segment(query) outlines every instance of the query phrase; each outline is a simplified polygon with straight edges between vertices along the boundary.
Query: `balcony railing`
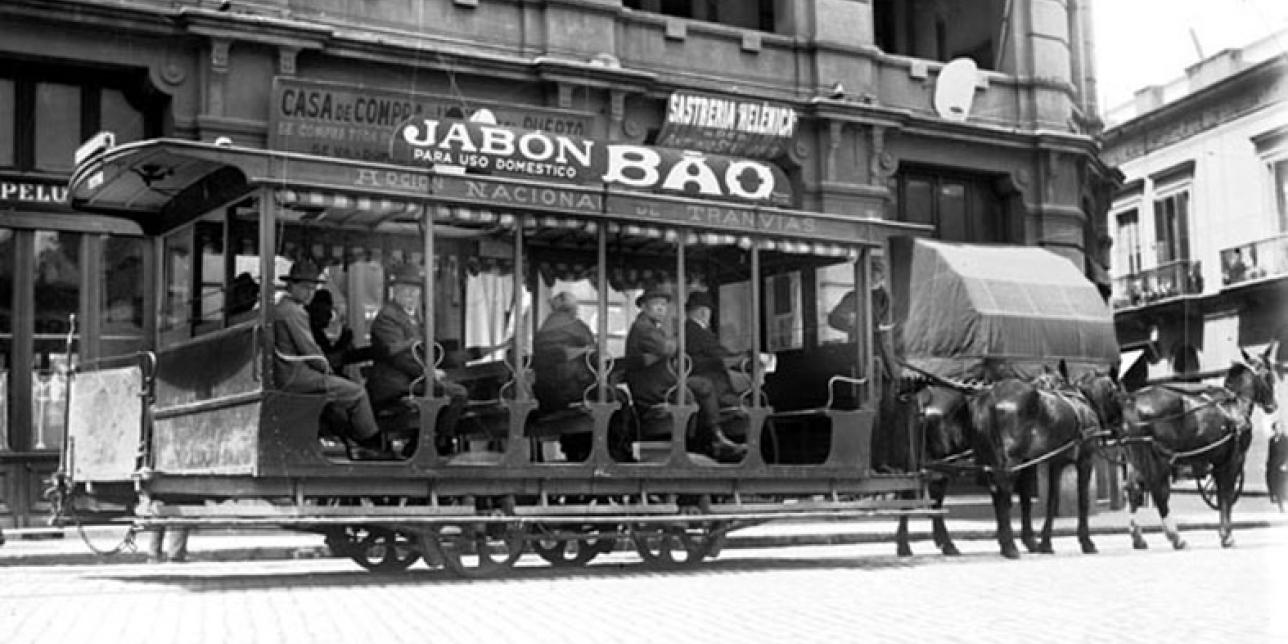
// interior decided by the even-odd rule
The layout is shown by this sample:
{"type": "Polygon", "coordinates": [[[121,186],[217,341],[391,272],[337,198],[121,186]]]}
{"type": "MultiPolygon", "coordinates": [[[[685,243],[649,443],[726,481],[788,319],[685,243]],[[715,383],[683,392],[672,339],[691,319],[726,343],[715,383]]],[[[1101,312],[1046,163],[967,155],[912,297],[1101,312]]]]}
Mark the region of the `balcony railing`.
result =
{"type": "Polygon", "coordinates": [[[1273,237],[1226,249],[1221,251],[1222,275],[1223,286],[1232,286],[1242,283],[1264,278],[1288,275],[1288,233],[1282,233],[1273,237]]]}
{"type": "Polygon", "coordinates": [[[1186,260],[1172,262],[1150,269],[1115,279],[1113,284],[1112,305],[1114,309],[1140,306],[1182,295],[1197,294],[1203,292],[1202,262],[1186,260]]]}

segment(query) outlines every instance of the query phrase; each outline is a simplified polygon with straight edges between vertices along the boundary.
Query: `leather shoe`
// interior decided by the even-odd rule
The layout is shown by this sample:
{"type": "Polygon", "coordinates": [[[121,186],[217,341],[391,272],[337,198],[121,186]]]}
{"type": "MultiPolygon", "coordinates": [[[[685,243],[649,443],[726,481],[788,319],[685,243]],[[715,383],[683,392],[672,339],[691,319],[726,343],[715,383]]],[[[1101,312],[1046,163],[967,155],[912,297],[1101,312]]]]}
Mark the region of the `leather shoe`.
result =
{"type": "Polygon", "coordinates": [[[745,457],[747,450],[745,445],[734,443],[721,434],[717,434],[713,439],[709,447],[708,455],[718,462],[725,463],[734,463],[739,462],[745,457]]]}

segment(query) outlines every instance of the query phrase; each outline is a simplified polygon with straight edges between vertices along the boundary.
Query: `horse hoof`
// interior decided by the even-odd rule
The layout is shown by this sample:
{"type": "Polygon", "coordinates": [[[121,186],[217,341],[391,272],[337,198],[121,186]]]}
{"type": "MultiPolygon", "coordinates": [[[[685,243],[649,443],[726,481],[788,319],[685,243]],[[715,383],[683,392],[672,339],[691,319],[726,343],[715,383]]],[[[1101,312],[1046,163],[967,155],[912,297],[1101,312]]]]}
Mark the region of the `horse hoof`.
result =
{"type": "Polygon", "coordinates": [[[1027,539],[1022,541],[1026,549],[1031,553],[1036,553],[1041,552],[1041,547],[1035,540],[1027,539]]]}
{"type": "Polygon", "coordinates": [[[1148,550],[1148,543],[1142,539],[1137,540],[1133,540],[1133,548],[1137,550],[1148,550]]]}
{"type": "Polygon", "coordinates": [[[1001,551],[1002,556],[1009,559],[1020,559],[1020,553],[1017,548],[1011,547],[1013,548],[1006,548],[1001,551]]]}
{"type": "Polygon", "coordinates": [[[897,557],[911,557],[913,554],[909,547],[899,547],[897,550],[897,557]]]}
{"type": "Polygon", "coordinates": [[[1098,551],[1095,545],[1089,542],[1081,544],[1083,554],[1098,554],[1098,551]]]}
{"type": "Polygon", "coordinates": [[[1042,554],[1054,554],[1054,550],[1051,544],[1045,543],[1039,546],[1036,552],[1042,554]]]}
{"type": "Polygon", "coordinates": [[[957,547],[951,542],[942,547],[942,554],[946,556],[958,556],[961,554],[957,547]]]}
{"type": "Polygon", "coordinates": [[[1176,550],[1182,550],[1186,548],[1188,544],[1184,539],[1177,538],[1173,543],[1173,548],[1176,550]]]}
{"type": "Polygon", "coordinates": [[[1233,537],[1229,536],[1221,539],[1221,546],[1224,548],[1231,548],[1235,546],[1235,541],[1233,537]]]}

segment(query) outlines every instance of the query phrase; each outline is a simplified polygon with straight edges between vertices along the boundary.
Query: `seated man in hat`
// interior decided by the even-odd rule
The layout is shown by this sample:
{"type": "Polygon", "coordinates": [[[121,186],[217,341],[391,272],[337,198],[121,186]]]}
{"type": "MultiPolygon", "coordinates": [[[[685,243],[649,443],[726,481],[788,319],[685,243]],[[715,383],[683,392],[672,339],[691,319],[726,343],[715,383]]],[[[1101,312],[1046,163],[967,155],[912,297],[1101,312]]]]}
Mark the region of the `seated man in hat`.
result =
{"type": "Polygon", "coordinates": [[[710,328],[713,306],[713,300],[708,292],[699,291],[690,294],[686,302],[685,339],[685,351],[692,359],[692,374],[708,379],[714,387],[719,404],[725,407],[738,406],[741,391],[734,386],[728,368],[745,356],[729,350],[722,345],[717,336],[710,328]]]}
{"type": "MultiPolygon", "coordinates": [[[[370,330],[373,367],[366,384],[371,399],[377,408],[383,409],[410,395],[420,396],[425,394],[425,367],[414,351],[424,341],[422,284],[423,278],[421,270],[413,265],[401,265],[394,270],[391,280],[391,299],[383,305],[372,324],[370,330]]],[[[449,451],[457,422],[466,405],[468,394],[463,385],[445,380],[441,372],[436,372],[434,393],[437,397],[445,395],[451,400],[436,423],[437,448],[442,454],[449,451]]]]}
{"type": "MultiPolygon", "coordinates": [[[[642,310],[629,331],[626,343],[626,381],[636,401],[648,404],[665,403],[668,390],[676,385],[677,377],[667,361],[676,355],[678,347],[666,324],[671,296],[663,291],[649,290],[636,299],[636,305],[642,310]]],[[[694,448],[721,462],[736,462],[745,455],[746,448],[729,440],[719,428],[719,406],[714,386],[710,380],[698,375],[691,375],[687,380],[690,398],[697,401],[699,409],[695,433],[690,436],[694,448]]]]}
{"type": "Polygon", "coordinates": [[[281,391],[309,394],[326,394],[328,408],[347,429],[346,437],[358,446],[349,453],[356,458],[383,458],[387,456],[367,395],[361,385],[331,373],[330,365],[322,350],[313,339],[306,306],[322,281],[320,268],[310,260],[301,260],[294,263],[283,280],[286,284],[286,293],[274,308],[275,382],[281,391]]]}
{"type": "Polygon", "coordinates": [[[533,390],[543,412],[559,410],[582,400],[585,390],[596,382],[596,377],[587,364],[587,355],[595,351],[595,338],[589,326],[577,317],[577,300],[570,292],[561,292],[550,298],[551,312],[534,336],[532,367],[536,378],[533,390]]]}

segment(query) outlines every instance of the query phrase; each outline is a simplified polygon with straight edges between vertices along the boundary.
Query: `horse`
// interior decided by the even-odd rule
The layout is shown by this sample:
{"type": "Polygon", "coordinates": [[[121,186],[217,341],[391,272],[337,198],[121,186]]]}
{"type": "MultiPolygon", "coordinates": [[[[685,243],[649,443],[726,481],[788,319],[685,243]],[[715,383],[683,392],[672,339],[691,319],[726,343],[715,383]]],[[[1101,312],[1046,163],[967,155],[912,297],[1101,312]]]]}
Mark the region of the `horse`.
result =
{"type": "Polygon", "coordinates": [[[1199,384],[1165,384],[1146,387],[1130,395],[1125,408],[1121,444],[1125,450],[1128,472],[1126,484],[1130,518],[1130,531],[1134,549],[1148,548],[1135,515],[1147,490],[1158,510],[1165,534],[1175,549],[1183,549],[1186,544],[1173,520],[1169,520],[1170,481],[1173,465],[1178,461],[1187,461],[1192,465],[1211,469],[1217,489],[1220,543],[1224,547],[1234,546],[1230,514],[1237,494],[1236,486],[1251,440],[1251,412],[1258,405],[1269,415],[1276,411],[1275,391],[1276,375],[1270,358],[1278,343],[1272,343],[1261,356],[1250,355],[1241,348],[1242,360],[1234,362],[1227,372],[1222,387],[1199,384]]]}
{"type": "Polygon", "coordinates": [[[1058,504],[1061,473],[1066,465],[1074,465],[1077,475],[1078,521],[1077,536],[1083,553],[1091,554],[1097,551],[1091,539],[1087,518],[1090,500],[1088,491],[1094,451],[1087,439],[1099,430],[1099,417],[1083,395],[1067,383],[1065,367],[1062,362],[1059,373],[1046,369],[1034,382],[1012,377],[995,382],[969,398],[976,464],[987,474],[997,525],[997,539],[1003,556],[1014,559],[1020,556],[1014,542],[1010,516],[1012,489],[1020,495],[1022,527],[1021,540],[1030,552],[1052,553],[1051,532],[1058,504]],[[1040,541],[1035,541],[1031,524],[1031,500],[1036,482],[1036,465],[1043,462],[1048,465],[1048,495],[1045,518],[1040,541]]]}
{"type": "MultiPolygon", "coordinates": [[[[917,424],[925,456],[933,462],[954,460],[967,454],[970,448],[970,426],[969,411],[964,392],[953,387],[933,384],[920,380],[914,384],[913,390],[903,394],[906,398],[915,400],[919,413],[917,424]]],[[[960,554],[946,528],[943,516],[935,515],[932,519],[932,532],[934,543],[946,557],[960,554]]],[[[932,501],[932,507],[937,510],[942,508],[950,477],[932,469],[927,478],[927,491],[932,501]]],[[[896,533],[897,555],[903,557],[912,555],[908,537],[908,517],[901,515],[896,533]]]]}

